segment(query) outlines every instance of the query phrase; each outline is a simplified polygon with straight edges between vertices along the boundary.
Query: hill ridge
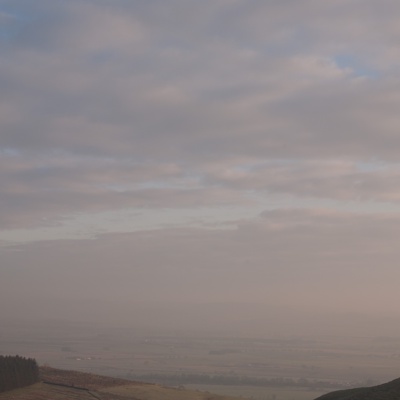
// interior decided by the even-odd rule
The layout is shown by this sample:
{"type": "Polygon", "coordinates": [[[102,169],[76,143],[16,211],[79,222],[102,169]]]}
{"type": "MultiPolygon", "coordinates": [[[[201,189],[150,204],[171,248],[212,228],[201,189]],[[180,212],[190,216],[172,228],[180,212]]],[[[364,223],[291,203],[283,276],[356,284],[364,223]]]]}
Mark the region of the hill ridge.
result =
{"type": "Polygon", "coordinates": [[[400,400],[400,377],[393,380],[386,383],[370,387],[365,387],[343,390],[335,391],[321,396],[313,400],[400,400]]]}

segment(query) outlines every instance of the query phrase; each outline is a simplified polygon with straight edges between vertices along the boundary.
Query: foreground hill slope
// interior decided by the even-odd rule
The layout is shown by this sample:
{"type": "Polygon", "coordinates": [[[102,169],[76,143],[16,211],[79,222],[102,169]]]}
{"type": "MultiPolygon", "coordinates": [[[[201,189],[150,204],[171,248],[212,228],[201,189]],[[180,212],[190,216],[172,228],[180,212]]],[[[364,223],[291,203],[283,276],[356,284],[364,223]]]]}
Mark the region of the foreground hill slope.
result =
{"type": "Polygon", "coordinates": [[[202,392],[169,388],[158,385],[113,378],[74,371],[59,370],[47,367],[41,367],[40,372],[41,382],[35,384],[27,387],[6,392],[0,394],[0,400],[116,400],[238,400],[238,398],[224,396],[220,396],[202,392]]]}
{"type": "Polygon", "coordinates": [[[327,394],[319,397],[314,400],[400,400],[400,378],[392,381],[381,385],[370,387],[336,391],[327,394]]]}

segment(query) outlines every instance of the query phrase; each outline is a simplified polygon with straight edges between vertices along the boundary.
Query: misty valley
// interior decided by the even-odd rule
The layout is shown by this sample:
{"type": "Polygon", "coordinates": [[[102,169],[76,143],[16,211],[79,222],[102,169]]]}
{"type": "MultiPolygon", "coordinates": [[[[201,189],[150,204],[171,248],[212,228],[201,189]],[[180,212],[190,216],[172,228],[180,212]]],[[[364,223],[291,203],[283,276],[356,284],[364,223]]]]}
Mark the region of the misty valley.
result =
{"type": "Polygon", "coordinates": [[[294,335],[263,337],[241,337],[212,335],[200,336],[183,332],[139,332],[131,328],[107,328],[86,324],[70,324],[53,321],[30,327],[21,323],[9,323],[0,329],[0,354],[22,354],[36,359],[40,365],[144,382],[157,383],[162,385],[259,400],[312,400],[325,393],[356,387],[376,385],[397,378],[400,370],[400,337],[343,337],[339,336],[303,337],[294,335]]]}

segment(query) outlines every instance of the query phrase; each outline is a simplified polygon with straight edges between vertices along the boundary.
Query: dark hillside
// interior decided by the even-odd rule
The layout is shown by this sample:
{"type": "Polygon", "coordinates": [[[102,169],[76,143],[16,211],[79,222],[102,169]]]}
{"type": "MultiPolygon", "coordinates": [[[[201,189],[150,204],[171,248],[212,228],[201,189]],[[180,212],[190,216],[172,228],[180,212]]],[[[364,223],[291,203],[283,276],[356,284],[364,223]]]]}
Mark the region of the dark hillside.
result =
{"type": "Polygon", "coordinates": [[[400,400],[400,378],[392,381],[381,385],[370,387],[364,388],[360,388],[345,390],[338,391],[329,393],[325,395],[319,397],[314,400],[400,400]]]}

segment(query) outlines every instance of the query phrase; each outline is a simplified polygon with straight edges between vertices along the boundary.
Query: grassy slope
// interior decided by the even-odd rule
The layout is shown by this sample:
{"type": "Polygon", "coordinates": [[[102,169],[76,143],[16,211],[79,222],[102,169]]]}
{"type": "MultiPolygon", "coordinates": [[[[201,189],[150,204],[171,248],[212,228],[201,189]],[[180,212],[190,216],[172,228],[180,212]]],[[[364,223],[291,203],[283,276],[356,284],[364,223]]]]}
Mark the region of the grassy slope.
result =
{"type": "Polygon", "coordinates": [[[89,392],[70,388],[65,388],[47,385],[43,383],[38,383],[28,387],[14,390],[3,393],[0,394],[0,400],[45,400],[49,399],[56,400],[95,400],[93,396],[89,392]]]}
{"type": "Polygon", "coordinates": [[[62,385],[55,385],[42,382],[28,387],[7,392],[0,394],[0,400],[97,400],[140,400],[238,400],[238,398],[214,395],[197,391],[183,390],[163,387],[159,385],[128,381],[73,371],[65,371],[45,367],[41,369],[41,379],[46,382],[51,382],[62,385]],[[63,385],[74,385],[68,387],[63,385]]]}
{"type": "Polygon", "coordinates": [[[372,387],[337,391],[319,397],[315,400],[400,400],[400,378],[395,380],[388,383],[372,387]]]}

